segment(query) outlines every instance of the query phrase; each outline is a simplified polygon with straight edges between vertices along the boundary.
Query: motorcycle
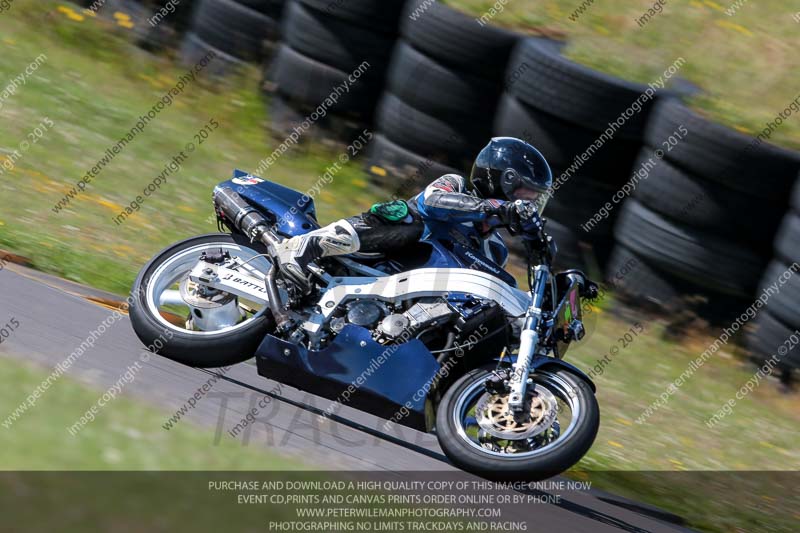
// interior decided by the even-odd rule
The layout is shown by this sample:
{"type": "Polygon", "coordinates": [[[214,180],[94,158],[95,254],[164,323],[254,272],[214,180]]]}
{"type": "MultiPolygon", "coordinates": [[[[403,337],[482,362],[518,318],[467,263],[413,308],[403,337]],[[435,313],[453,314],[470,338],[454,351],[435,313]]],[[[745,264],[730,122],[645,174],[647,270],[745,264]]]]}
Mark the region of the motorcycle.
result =
{"type": "Polygon", "coordinates": [[[435,432],[444,454],[458,467],[493,480],[542,480],[572,467],[591,448],[599,428],[599,410],[591,378],[563,359],[569,347],[584,336],[580,298],[596,298],[598,287],[578,269],[555,273],[550,268],[557,246],[541,227],[523,236],[528,252],[528,293],[493,258],[469,245],[460,225],[426,224],[425,236],[413,247],[381,254],[356,254],[325,258],[308,266],[314,289],[302,290],[276,268],[275,247],[281,240],[319,228],[312,199],[296,191],[238,170],[214,189],[214,207],[221,233],[193,237],[166,248],[145,265],[134,283],[130,313],[134,330],[143,343],[168,358],[196,367],[225,367],[254,357],[260,375],[421,431],[435,432]]]}

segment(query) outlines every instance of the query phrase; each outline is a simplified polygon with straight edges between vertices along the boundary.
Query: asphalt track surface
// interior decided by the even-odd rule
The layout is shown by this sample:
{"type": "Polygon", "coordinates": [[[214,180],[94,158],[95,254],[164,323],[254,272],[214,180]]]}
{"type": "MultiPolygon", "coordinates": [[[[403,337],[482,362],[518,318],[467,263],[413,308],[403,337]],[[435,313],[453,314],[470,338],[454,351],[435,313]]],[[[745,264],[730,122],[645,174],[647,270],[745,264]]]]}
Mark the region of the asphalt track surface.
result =
{"type": "MultiPolygon", "coordinates": [[[[236,438],[245,445],[268,448],[271,452],[299,460],[322,470],[349,471],[375,471],[409,478],[420,472],[452,473],[456,470],[443,455],[434,436],[399,427],[386,432],[383,420],[345,406],[338,408],[336,420],[326,420],[317,413],[329,407],[330,401],[259,377],[254,365],[248,362],[232,367],[180,422],[213,428],[217,439],[233,439],[228,433],[265,394],[272,397],[266,408],[260,410],[257,422],[236,438]]],[[[109,296],[100,292],[14,265],[8,265],[0,274],[0,309],[2,316],[14,316],[21,324],[12,337],[0,345],[0,356],[27,360],[50,370],[63,360],[113,312],[87,298],[109,296]]],[[[627,531],[632,532],[689,531],[674,523],[674,518],[654,508],[593,489],[560,495],[560,502],[515,507],[513,520],[529,520],[529,531],[569,531],[582,532],[627,531]]],[[[165,422],[211,377],[210,372],[181,365],[154,355],[123,390],[124,396],[155,406],[163,412],[165,422]]],[[[144,348],[125,317],[111,326],[85,354],[68,370],[68,376],[102,392],[117,382],[128,366],[139,360],[144,348]]]]}

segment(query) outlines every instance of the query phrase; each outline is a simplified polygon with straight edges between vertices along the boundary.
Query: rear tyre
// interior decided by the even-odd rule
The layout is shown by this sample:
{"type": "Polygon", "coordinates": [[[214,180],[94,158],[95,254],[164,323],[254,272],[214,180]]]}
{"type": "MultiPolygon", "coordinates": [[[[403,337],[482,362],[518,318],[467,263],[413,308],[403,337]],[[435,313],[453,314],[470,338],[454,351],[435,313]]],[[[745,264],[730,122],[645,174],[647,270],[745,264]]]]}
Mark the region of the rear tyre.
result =
{"type": "Polygon", "coordinates": [[[194,331],[177,323],[184,315],[165,309],[160,298],[171,287],[185,279],[204,250],[213,251],[221,248],[246,260],[266,252],[242,237],[228,234],[212,234],[190,238],[172,245],[160,252],[144,266],[133,285],[129,313],[134,330],[141,341],[156,353],[181,363],[197,367],[220,367],[235,364],[251,358],[262,339],[274,328],[274,321],[266,306],[234,325],[220,328],[216,331],[194,331]]]}

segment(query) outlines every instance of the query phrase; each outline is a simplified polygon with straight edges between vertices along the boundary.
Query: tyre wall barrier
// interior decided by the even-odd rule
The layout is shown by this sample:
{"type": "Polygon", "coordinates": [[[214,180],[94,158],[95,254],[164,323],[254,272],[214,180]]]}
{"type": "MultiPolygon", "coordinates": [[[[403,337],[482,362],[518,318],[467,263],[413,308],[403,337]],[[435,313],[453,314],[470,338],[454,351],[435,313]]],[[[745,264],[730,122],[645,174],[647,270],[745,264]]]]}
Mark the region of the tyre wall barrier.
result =
{"type": "Polygon", "coordinates": [[[233,71],[244,62],[260,63],[268,59],[272,54],[280,35],[280,23],[284,0],[196,0],[193,4],[187,33],[181,46],[181,57],[184,64],[194,64],[195,58],[213,50],[222,58],[214,73],[220,75],[233,71]]]}
{"type": "Polygon", "coordinates": [[[756,319],[754,329],[748,334],[748,346],[754,359],[761,364],[776,365],[783,370],[785,379],[791,370],[800,368],[800,350],[791,339],[800,335],[800,265],[800,176],[790,200],[790,208],[783,219],[774,242],[774,257],[760,280],[758,294],[770,294],[769,298],[756,319]]]}
{"type": "Polygon", "coordinates": [[[469,173],[474,156],[488,141],[492,134],[492,122],[502,88],[506,67],[519,35],[481,22],[441,3],[432,3],[426,0],[413,0],[408,2],[400,18],[400,39],[395,47],[387,74],[385,92],[378,104],[376,123],[380,144],[369,151],[367,167],[373,181],[402,196],[408,196],[437,177],[437,173],[444,169],[464,174],[469,173]]]}

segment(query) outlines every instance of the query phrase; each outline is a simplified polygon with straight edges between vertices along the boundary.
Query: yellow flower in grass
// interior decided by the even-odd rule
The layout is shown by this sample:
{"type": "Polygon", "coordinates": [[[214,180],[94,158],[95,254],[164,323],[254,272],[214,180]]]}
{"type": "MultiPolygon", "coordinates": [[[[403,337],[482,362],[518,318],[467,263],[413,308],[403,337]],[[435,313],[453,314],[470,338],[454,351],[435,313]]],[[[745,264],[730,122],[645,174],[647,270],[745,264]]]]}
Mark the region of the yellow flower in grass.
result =
{"type": "Polygon", "coordinates": [[[371,173],[381,176],[386,176],[387,172],[384,168],[373,165],[369,169],[371,173]]]}
{"type": "Polygon", "coordinates": [[[558,19],[565,17],[565,11],[562,10],[559,5],[554,3],[546,4],[546,11],[549,16],[553,18],[558,19]]]}
{"type": "Polygon", "coordinates": [[[129,20],[118,20],[118,25],[125,28],[130,29],[134,27],[134,23],[129,20]]]}
{"type": "Polygon", "coordinates": [[[160,81],[148,75],[139,73],[141,74],[137,75],[142,79],[143,79],[149,83],[153,86],[158,88],[163,87],[163,84],[159,82],[160,81]]]}
{"type": "Polygon", "coordinates": [[[130,21],[131,17],[127,14],[123,12],[117,12],[113,13],[113,17],[118,20],[125,20],[130,21]]]}
{"type": "Polygon", "coordinates": [[[113,252],[117,255],[122,257],[126,257],[134,253],[135,249],[127,245],[116,244],[111,248],[113,252]]]}
{"type": "Polygon", "coordinates": [[[39,182],[33,182],[32,185],[34,189],[38,192],[49,192],[50,188],[43,184],[39,182]]]}
{"type": "Polygon", "coordinates": [[[680,461],[674,459],[670,459],[670,462],[675,466],[677,470],[687,470],[686,466],[680,461]]]}
{"type": "Polygon", "coordinates": [[[719,20],[715,23],[718,25],[725,28],[731,29],[738,32],[748,36],[752,36],[754,34],[750,30],[738,24],[725,20],[719,20]]]}
{"type": "Polygon", "coordinates": [[[107,208],[116,213],[124,210],[124,207],[120,205],[102,198],[98,198],[96,199],[92,199],[92,201],[102,206],[107,208]]]}
{"type": "Polygon", "coordinates": [[[66,15],[70,19],[76,21],[83,21],[84,17],[74,11],[71,7],[63,6],[58,6],[57,11],[58,11],[66,15]]]}

